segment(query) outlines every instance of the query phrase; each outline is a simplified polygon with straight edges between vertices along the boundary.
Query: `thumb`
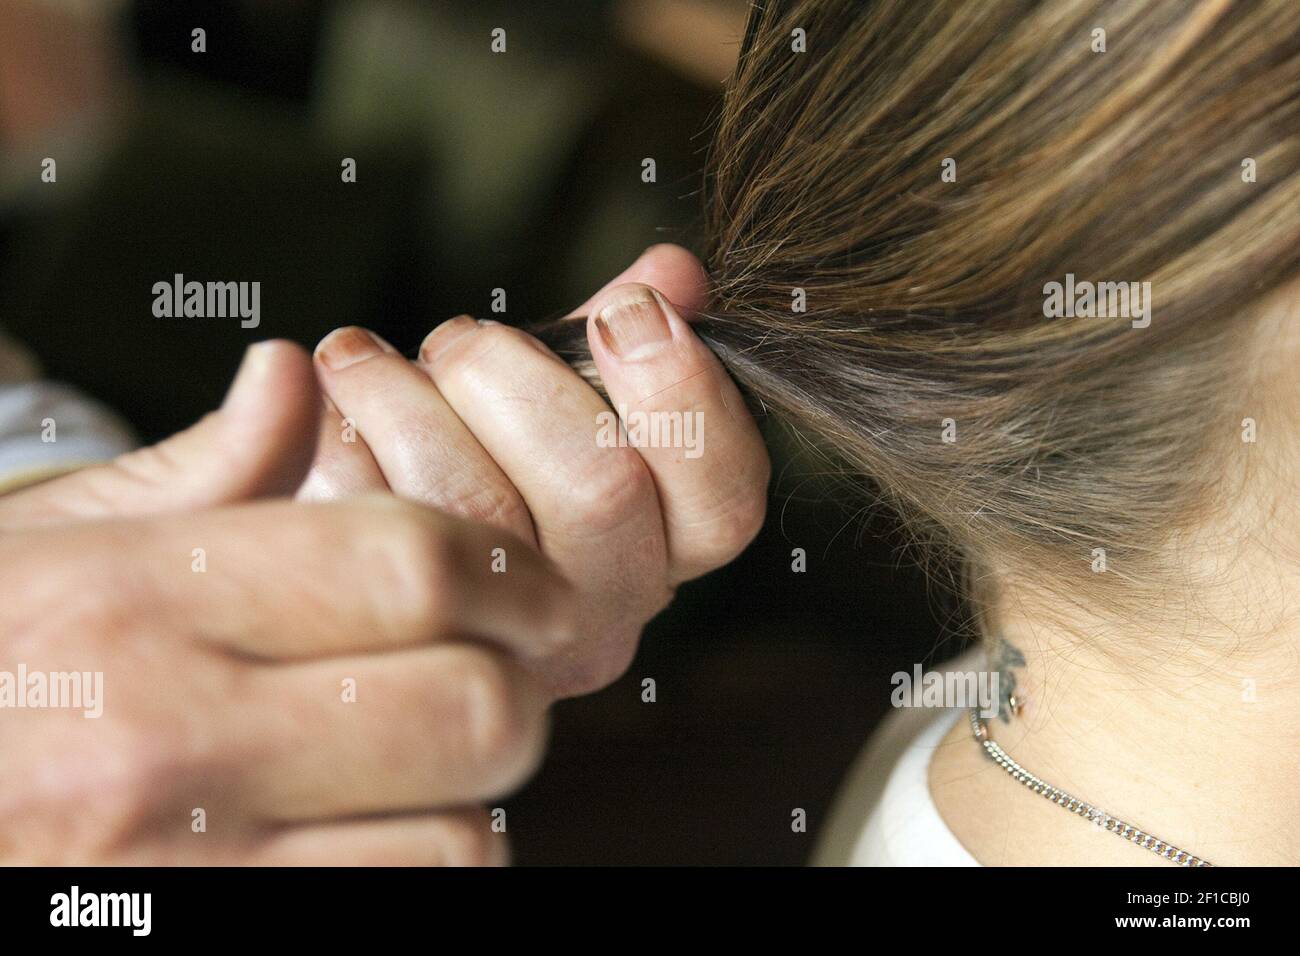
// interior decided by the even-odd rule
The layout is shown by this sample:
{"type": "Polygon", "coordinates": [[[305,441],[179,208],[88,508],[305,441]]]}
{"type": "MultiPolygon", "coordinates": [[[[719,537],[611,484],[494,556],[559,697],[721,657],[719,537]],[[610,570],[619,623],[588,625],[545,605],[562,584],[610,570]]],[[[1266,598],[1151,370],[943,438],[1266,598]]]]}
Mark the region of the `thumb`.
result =
{"type": "Polygon", "coordinates": [[[291,495],[300,484],[313,459],[319,413],[319,390],[309,356],[301,347],[286,341],[269,341],[250,346],[221,408],[187,429],[158,444],[123,455],[111,463],[88,468],[0,499],[0,527],[30,526],[83,518],[109,517],[192,510],[252,498],[291,495]]]}

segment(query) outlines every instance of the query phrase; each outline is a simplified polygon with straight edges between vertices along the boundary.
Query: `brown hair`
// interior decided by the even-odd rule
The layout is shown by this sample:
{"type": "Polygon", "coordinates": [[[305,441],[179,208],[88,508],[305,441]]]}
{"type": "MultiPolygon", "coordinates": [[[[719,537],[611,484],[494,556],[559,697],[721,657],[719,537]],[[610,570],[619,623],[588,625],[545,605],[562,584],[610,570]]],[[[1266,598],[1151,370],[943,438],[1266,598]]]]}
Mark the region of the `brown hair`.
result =
{"type": "MultiPolygon", "coordinates": [[[[706,258],[716,297],[696,328],[756,405],[775,414],[920,529],[977,568],[993,557],[1090,588],[1118,576],[1088,574],[1093,548],[1103,548],[1125,586],[1159,581],[1168,537],[1211,501],[1220,470],[1211,461],[1250,413],[1228,398],[1242,381],[1249,307],[1297,273],[1300,256],[1300,3],[1014,0],[798,0],[756,3],[719,121],[707,171],[706,258]],[[1150,282],[1154,304],[1149,328],[1121,318],[1046,318],[1043,291],[1069,274],[1081,281],[1150,282]],[[806,312],[792,311],[796,289],[806,291],[806,312]],[[941,440],[945,418],[955,424],[956,442],[941,440]],[[945,159],[956,160],[956,181],[942,178],[945,159]],[[805,32],[807,52],[793,50],[797,29],[805,32]]],[[[550,344],[591,373],[580,326],[545,330],[550,344]]]]}

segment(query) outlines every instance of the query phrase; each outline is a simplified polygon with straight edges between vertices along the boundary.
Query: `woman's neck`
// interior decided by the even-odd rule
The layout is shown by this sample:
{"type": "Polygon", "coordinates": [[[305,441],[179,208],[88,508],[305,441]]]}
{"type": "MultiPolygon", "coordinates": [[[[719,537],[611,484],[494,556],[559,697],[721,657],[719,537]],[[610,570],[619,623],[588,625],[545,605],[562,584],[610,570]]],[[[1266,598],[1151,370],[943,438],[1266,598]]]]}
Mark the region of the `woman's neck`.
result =
{"type": "MultiPolygon", "coordinates": [[[[1028,601],[1000,601],[989,666],[1000,671],[1003,691],[1013,685],[1019,712],[987,722],[990,735],[1022,766],[1044,780],[1163,840],[1217,864],[1272,865],[1300,863],[1300,691],[1300,577],[1292,563],[1273,561],[1233,577],[1249,584],[1235,619],[1192,626],[1188,617],[1155,615],[1128,631],[1083,619],[1067,627],[1044,625],[1043,609],[1028,601]]],[[[960,720],[931,763],[931,789],[942,816],[976,858],[987,864],[1163,864],[1160,859],[1061,809],[1019,784],[988,759],[960,720]]]]}
{"type": "MultiPolygon", "coordinates": [[[[1300,283],[1261,307],[1240,393],[1225,399],[1223,437],[1214,457],[1224,468],[1219,500],[1200,528],[1179,534],[1169,550],[1183,557],[1186,587],[1133,616],[1094,611],[1000,573],[991,582],[991,666],[1004,668],[1003,688],[1014,678],[1019,714],[987,723],[991,736],[1023,767],[1047,782],[1214,864],[1300,864],[1300,624],[1300,513],[1298,509],[1300,390],[1293,371],[1300,362],[1300,283]],[[1249,445],[1232,433],[1237,420],[1258,418],[1261,436],[1249,445]]],[[[1170,864],[1034,794],[990,761],[960,720],[931,761],[930,787],[941,814],[975,857],[986,864],[1170,864]]]]}

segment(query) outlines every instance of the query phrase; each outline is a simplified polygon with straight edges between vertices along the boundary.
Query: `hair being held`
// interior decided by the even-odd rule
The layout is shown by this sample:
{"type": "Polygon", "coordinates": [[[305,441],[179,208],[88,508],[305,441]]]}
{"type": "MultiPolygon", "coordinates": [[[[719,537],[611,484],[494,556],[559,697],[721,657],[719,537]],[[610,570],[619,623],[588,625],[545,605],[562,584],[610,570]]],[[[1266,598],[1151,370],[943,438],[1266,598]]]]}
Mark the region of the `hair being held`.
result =
{"type": "MultiPolygon", "coordinates": [[[[1280,434],[1293,410],[1268,408],[1278,295],[1300,271],[1300,10],[1295,3],[943,2],[807,0],[755,5],[715,134],[707,168],[705,261],[714,286],[713,306],[694,325],[756,407],[782,420],[864,495],[896,509],[919,538],[961,561],[975,607],[994,574],[1130,616],[1221,573],[1230,551],[1207,558],[1193,543],[1209,516],[1230,514],[1243,539],[1256,537],[1282,503],[1259,472],[1293,473],[1297,449],[1280,437],[1264,451],[1241,440],[1243,418],[1270,420],[1280,434]],[[1151,322],[1141,329],[1120,318],[1044,317],[1044,285],[1066,278],[1151,284],[1151,322]],[[1104,21],[1111,45],[1100,55],[1088,40],[1104,21]],[[791,51],[794,29],[807,31],[809,53],[791,51]],[[1259,170],[1252,182],[1241,174],[1246,158],[1259,170]],[[1095,573],[1097,548],[1104,552],[1107,573],[1095,573]]],[[[557,323],[540,330],[544,340],[590,376],[582,323],[557,323]]]]}

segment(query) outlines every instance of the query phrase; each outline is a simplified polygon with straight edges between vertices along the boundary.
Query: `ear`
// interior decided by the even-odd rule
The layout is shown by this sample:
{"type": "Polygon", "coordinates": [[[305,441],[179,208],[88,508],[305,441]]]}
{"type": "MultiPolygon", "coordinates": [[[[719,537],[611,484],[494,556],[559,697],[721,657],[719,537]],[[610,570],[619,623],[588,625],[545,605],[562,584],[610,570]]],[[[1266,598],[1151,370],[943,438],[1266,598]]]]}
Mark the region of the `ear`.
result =
{"type": "Polygon", "coordinates": [[[585,316],[593,303],[612,287],[628,283],[639,283],[653,287],[670,302],[674,304],[689,322],[692,313],[705,307],[708,303],[709,289],[707,274],[699,258],[682,247],[671,244],[658,244],[649,248],[630,266],[603,286],[599,291],[580,306],[569,313],[569,317],[585,316]]]}

